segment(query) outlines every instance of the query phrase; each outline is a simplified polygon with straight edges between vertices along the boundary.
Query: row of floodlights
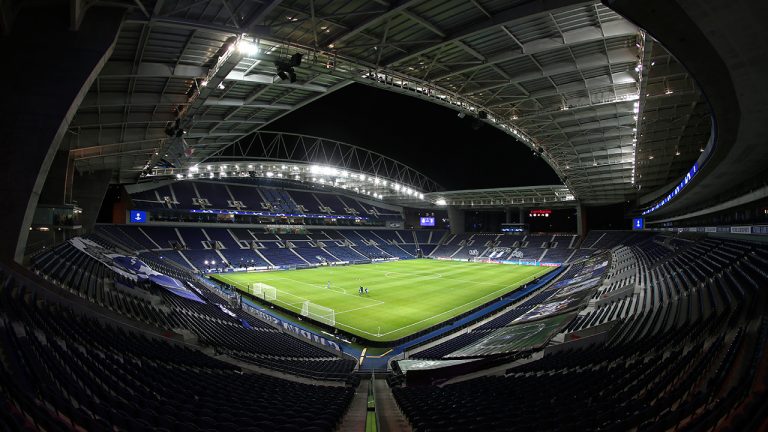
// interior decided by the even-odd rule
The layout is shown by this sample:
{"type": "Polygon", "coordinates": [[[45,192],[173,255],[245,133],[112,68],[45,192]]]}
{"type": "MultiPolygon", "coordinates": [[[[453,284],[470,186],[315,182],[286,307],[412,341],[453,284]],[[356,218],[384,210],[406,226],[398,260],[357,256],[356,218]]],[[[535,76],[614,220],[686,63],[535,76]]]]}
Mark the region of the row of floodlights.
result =
{"type": "MultiPolygon", "coordinates": [[[[424,200],[424,194],[408,186],[374,176],[342,170],[333,167],[313,165],[304,171],[312,174],[311,181],[316,183],[332,185],[339,188],[351,190],[383,200],[383,195],[360,185],[354,186],[345,184],[348,180],[366,182],[370,188],[375,189],[387,187],[397,193],[424,200]]],[[[177,179],[208,178],[234,176],[247,177],[256,167],[252,164],[247,165],[247,170],[241,170],[240,166],[236,164],[231,167],[223,164],[216,167],[208,164],[202,173],[199,166],[192,166],[186,176],[180,173],[176,175],[177,179]]],[[[292,178],[299,181],[302,169],[297,166],[271,165],[272,170],[265,171],[263,175],[269,178],[292,178]]],[[[259,165],[259,170],[264,170],[264,165],[259,165]]]]}

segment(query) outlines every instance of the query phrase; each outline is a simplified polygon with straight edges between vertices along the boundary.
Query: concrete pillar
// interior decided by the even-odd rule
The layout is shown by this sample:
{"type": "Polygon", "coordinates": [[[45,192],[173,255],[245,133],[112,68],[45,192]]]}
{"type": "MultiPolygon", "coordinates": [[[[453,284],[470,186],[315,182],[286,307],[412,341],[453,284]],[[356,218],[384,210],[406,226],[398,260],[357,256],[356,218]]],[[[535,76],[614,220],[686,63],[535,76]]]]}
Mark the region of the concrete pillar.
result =
{"type": "Polygon", "coordinates": [[[463,234],[465,231],[465,211],[452,206],[448,206],[447,210],[452,234],[463,234]]]}
{"type": "Polygon", "coordinates": [[[60,150],[56,152],[40,194],[38,204],[60,205],[72,203],[72,186],[74,167],[73,161],[70,157],[69,152],[60,150]]]}
{"type": "Polygon", "coordinates": [[[586,208],[581,204],[576,205],[576,216],[577,234],[582,238],[586,235],[587,231],[587,225],[586,208]]]}
{"type": "Polygon", "coordinates": [[[510,207],[506,207],[505,210],[505,222],[508,223],[512,223],[512,208],[510,207]]]}
{"type": "Polygon", "coordinates": [[[523,207],[519,207],[518,210],[519,211],[518,218],[518,223],[525,223],[525,215],[526,209],[523,207]]]}
{"type": "Polygon", "coordinates": [[[81,222],[84,232],[88,233],[92,231],[95,224],[111,179],[112,171],[105,170],[82,174],[76,174],[74,178],[74,188],[73,201],[84,211],[81,215],[81,222]]]}
{"type": "Polygon", "coordinates": [[[32,218],[47,175],[57,150],[79,105],[113,50],[123,18],[124,10],[117,8],[103,8],[96,6],[88,10],[77,31],[70,31],[67,3],[63,3],[64,16],[53,8],[47,12],[35,7],[21,9],[14,20],[11,32],[0,37],[0,50],[7,60],[0,70],[0,81],[6,84],[0,103],[0,147],[4,151],[0,181],[0,195],[8,205],[0,206],[0,223],[6,234],[0,245],[0,260],[21,262],[32,218]]]}

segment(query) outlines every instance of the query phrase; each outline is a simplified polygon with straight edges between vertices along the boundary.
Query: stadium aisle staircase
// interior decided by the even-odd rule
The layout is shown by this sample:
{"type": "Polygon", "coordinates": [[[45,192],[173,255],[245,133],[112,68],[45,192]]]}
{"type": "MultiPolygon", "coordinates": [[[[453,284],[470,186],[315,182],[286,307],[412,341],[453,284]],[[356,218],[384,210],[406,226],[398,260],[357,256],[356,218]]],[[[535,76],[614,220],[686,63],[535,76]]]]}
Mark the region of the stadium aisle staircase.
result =
{"type": "Polygon", "coordinates": [[[358,432],[365,431],[367,414],[368,396],[370,380],[364,378],[359,384],[356,389],[348,410],[342,419],[337,432],[358,432]]]}
{"type": "Polygon", "coordinates": [[[374,391],[376,394],[376,410],[379,415],[379,419],[381,427],[381,431],[386,432],[392,431],[405,432],[411,431],[412,429],[405,416],[399,408],[387,383],[384,379],[378,379],[374,381],[374,391]]]}

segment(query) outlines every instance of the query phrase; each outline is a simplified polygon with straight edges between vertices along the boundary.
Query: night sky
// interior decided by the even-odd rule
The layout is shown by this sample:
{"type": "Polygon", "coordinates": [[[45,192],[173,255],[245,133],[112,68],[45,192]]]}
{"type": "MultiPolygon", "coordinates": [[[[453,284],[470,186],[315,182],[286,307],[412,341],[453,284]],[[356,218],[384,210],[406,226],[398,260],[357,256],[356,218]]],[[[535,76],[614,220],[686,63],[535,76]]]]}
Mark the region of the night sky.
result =
{"type": "Polygon", "coordinates": [[[353,84],[320,99],[266,126],[265,130],[301,133],[345,142],[378,152],[406,164],[430,177],[448,190],[558,184],[562,183],[546,162],[534,156],[529,148],[501,131],[487,124],[475,129],[470,114],[463,119],[457,118],[457,111],[415,98],[359,84],[353,84]]]}

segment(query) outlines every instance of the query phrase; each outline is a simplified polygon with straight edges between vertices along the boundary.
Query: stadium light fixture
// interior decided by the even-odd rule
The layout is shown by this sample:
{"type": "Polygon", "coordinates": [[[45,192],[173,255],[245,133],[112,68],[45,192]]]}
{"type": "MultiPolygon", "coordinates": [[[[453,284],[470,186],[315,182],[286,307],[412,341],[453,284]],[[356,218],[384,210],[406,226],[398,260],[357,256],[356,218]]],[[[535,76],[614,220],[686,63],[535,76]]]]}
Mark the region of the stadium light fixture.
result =
{"type": "Polygon", "coordinates": [[[435,201],[435,204],[439,206],[443,206],[447,205],[447,201],[443,198],[440,198],[435,201]]]}
{"type": "Polygon", "coordinates": [[[180,173],[176,175],[177,179],[182,179],[184,177],[182,173],[181,175],[180,173]]]}
{"type": "Polygon", "coordinates": [[[241,37],[237,44],[237,50],[246,57],[252,57],[258,54],[258,44],[254,41],[249,40],[241,37]]]}

